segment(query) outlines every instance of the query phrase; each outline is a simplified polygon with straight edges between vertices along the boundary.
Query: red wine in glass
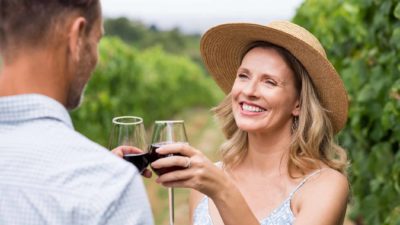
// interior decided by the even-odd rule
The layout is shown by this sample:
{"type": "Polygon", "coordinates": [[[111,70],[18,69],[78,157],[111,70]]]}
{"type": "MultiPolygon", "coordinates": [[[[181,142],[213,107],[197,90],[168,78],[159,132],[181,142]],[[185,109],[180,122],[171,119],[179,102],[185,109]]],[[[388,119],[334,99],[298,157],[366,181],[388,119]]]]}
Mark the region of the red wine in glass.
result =
{"type": "Polygon", "coordinates": [[[140,154],[127,154],[123,156],[124,159],[129,162],[135,165],[139,172],[142,173],[151,162],[150,163],[149,157],[149,153],[144,153],[140,154]]]}
{"type": "MultiPolygon", "coordinates": [[[[156,152],[156,148],[157,149],[163,145],[168,144],[166,143],[153,143],[155,144],[151,144],[149,151],[149,159],[150,163],[151,163],[159,159],[175,155],[181,155],[179,154],[173,154],[163,155],[156,152]]],[[[159,176],[164,174],[170,172],[177,170],[184,169],[184,167],[176,166],[172,166],[174,167],[170,167],[158,169],[152,167],[152,170],[159,176]]]]}

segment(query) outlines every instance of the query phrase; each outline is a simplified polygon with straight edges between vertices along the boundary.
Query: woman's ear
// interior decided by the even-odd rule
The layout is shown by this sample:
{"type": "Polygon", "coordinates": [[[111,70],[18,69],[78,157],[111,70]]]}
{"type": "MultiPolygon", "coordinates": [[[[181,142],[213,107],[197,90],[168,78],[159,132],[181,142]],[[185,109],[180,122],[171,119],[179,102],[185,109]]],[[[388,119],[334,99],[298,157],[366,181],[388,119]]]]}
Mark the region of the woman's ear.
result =
{"type": "Polygon", "coordinates": [[[79,61],[80,59],[80,53],[81,49],[83,46],[83,39],[85,35],[84,35],[87,24],[86,19],[82,17],[79,17],[75,18],[70,28],[69,35],[69,50],[71,54],[74,61],[79,61]]]}
{"type": "Polygon", "coordinates": [[[295,103],[295,107],[292,112],[292,115],[296,117],[297,116],[299,116],[300,112],[300,104],[298,99],[295,103]]]}

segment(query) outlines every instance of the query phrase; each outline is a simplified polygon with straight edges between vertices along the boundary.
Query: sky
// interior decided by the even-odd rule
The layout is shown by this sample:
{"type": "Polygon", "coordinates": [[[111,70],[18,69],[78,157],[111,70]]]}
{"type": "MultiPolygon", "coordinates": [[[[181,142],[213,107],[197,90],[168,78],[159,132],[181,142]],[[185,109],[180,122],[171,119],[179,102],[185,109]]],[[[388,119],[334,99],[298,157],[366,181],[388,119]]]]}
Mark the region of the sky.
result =
{"type": "Polygon", "coordinates": [[[101,0],[103,12],[103,16],[112,18],[122,16],[141,21],[149,25],[153,24],[162,29],[170,29],[177,27],[185,33],[204,33],[208,28],[222,23],[235,22],[249,22],[262,24],[266,24],[273,20],[290,20],[293,16],[303,0],[101,0]]]}

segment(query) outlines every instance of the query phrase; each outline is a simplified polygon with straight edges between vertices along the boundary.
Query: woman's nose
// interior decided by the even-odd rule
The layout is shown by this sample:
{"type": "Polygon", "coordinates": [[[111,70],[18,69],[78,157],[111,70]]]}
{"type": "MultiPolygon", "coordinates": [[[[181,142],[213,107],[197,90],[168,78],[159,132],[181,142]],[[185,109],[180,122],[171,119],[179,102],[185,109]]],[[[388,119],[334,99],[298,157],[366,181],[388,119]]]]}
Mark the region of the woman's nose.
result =
{"type": "Polygon", "coordinates": [[[257,82],[255,81],[249,81],[244,87],[242,91],[245,95],[250,96],[257,97],[258,95],[258,91],[257,82]]]}

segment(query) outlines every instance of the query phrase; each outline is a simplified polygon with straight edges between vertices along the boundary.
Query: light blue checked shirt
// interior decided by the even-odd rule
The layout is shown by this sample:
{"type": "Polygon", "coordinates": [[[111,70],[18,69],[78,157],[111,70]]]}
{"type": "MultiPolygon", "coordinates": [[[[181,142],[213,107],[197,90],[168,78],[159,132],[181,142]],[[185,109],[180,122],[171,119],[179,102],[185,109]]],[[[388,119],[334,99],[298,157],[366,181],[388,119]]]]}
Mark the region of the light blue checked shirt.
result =
{"type": "Polygon", "coordinates": [[[5,97],[0,97],[0,225],[43,225],[47,224],[62,225],[88,225],[101,224],[124,225],[128,224],[143,225],[149,225],[154,224],[148,200],[141,177],[134,166],[115,156],[107,150],[74,131],[68,112],[59,102],[42,95],[30,94],[5,97]]]}

